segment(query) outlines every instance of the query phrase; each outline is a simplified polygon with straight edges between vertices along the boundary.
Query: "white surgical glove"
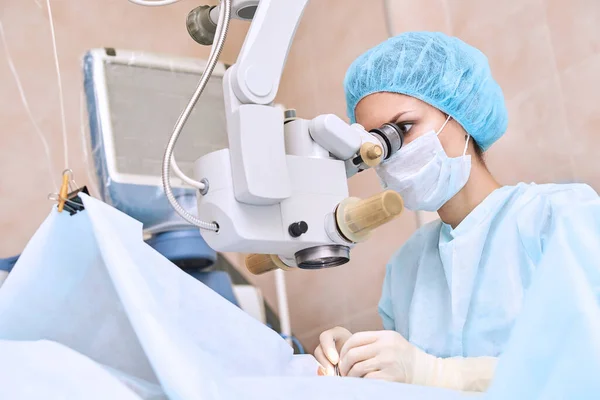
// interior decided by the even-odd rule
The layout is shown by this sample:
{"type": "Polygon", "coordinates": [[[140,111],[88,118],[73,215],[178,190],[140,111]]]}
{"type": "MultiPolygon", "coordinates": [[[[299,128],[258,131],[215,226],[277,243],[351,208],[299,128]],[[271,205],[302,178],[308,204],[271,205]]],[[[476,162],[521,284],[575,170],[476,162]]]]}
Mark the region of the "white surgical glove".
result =
{"type": "Polygon", "coordinates": [[[476,357],[470,358],[456,357],[443,359],[428,354],[411,344],[396,331],[376,331],[374,332],[361,332],[353,335],[346,341],[341,350],[339,366],[342,376],[371,378],[427,386],[433,386],[466,391],[485,391],[489,385],[493,376],[497,360],[495,357],[476,357]]]}
{"type": "Polygon", "coordinates": [[[325,369],[322,374],[324,375],[331,376],[335,375],[334,372],[334,365],[338,365],[340,358],[339,353],[346,342],[352,335],[352,333],[346,329],[341,327],[335,327],[322,333],[319,338],[320,342],[319,346],[315,350],[314,355],[317,360],[325,369]]]}

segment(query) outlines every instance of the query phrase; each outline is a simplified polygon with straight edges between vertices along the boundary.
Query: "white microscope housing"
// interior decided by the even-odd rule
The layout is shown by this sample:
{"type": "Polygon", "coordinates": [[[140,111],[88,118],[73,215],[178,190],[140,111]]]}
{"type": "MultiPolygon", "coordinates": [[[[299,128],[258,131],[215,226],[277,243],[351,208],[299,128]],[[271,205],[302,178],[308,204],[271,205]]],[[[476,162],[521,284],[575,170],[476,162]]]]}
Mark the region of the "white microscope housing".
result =
{"type": "MultiPolygon", "coordinates": [[[[337,266],[348,262],[352,245],[368,238],[373,229],[397,216],[402,211],[402,200],[396,192],[387,191],[365,200],[349,198],[347,179],[357,172],[376,165],[399,149],[402,144],[402,134],[396,126],[390,124],[368,133],[359,125],[349,125],[334,115],[323,115],[311,120],[298,119],[292,109],[284,112],[273,104],[286,58],[298,23],[308,0],[261,0],[236,63],[226,71],[223,82],[229,148],[207,154],[197,160],[194,167],[195,179],[204,183],[207,187],[198,194],[198,218],[218,224],[218,232],[203,231],[205,241],[217,251],[249,253],[257,253],[246,261],[251,272],[260,273],[276,268],[288,269],[297,267],[311,269],[337,266]]],[[[206,13],[215,14],[210,8],[206,13]]]]}

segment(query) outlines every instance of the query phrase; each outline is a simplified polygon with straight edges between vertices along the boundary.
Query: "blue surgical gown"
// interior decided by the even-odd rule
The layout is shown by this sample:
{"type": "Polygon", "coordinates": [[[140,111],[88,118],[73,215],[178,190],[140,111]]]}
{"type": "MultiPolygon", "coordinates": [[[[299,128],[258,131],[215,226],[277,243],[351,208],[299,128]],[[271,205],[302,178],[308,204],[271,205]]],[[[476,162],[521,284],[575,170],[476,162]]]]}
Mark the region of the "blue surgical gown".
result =
{"type": "MultiPolygon", "coordinates": [[[[591,187],[581,184],[520,184],[496,189],[454,229],[438,220],[422,226],[388,262],[379,309],[385,329],[396,330],[412,343],[430,354],[440,357],[463,356],[499,356],[509,337],[514,322],[520,311],[534,272],[544,254],[545,248],[551,237],[556,216],[567,208],[571,210],[579,206],[588,213],[590,201],[600,211],[598,196],[591,187]]],[[[600,244],[600,225],[595,233],[595,240],[600,244]]],[[[577,240],[577,232],[573,232],[573,240],[577,240]]]]}

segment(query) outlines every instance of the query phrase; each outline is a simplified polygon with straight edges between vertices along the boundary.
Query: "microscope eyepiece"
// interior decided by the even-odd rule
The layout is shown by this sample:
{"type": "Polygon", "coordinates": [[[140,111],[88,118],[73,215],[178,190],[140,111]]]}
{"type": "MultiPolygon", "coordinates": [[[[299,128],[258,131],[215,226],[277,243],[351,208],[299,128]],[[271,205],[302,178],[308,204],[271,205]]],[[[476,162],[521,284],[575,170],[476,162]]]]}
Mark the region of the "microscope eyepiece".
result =
{"type": "Polygon", "coordinates": [[[381,127],[370,130],[369,132],[379,139],[384,150],[384,154],[383,159],[385,160],[390,158],[394,154],[402,147],[404,140],[404,135],[402,131],[398,125],[393,123],[384,123],[381,127]]]}

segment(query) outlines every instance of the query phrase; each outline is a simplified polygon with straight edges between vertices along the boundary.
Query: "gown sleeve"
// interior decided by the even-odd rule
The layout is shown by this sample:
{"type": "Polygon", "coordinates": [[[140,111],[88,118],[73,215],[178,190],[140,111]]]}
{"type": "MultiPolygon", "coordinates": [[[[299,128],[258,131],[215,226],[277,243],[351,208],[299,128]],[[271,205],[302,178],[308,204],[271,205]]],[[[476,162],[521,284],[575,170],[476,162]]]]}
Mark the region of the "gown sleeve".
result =
{"type": "Polygon", "coordinates": [[[381,297],[379,302],[378,309],[379,314],[382,319],[384,330],[395,330],[395,324],[394,317],[392,300],[391,295],[391,266],[392,268],[391,262],[386,265],[386,273],[383,284],[382,293],[381,297]]]}

